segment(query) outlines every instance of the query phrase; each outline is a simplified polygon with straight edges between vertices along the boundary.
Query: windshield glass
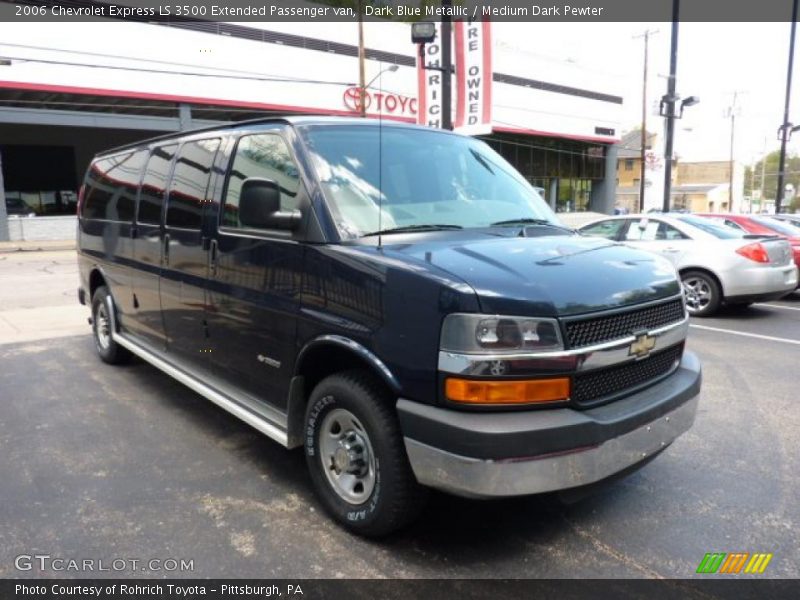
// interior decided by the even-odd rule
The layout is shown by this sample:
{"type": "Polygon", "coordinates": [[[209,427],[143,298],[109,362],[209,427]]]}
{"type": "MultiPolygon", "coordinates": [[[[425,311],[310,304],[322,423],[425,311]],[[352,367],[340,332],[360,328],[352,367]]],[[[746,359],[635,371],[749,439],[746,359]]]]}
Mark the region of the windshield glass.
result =
{"type": "Polygon", "coordinates": [[[484,143],[474,139],[430,130],[356,125],[327,125],[301,127],[301,135],[311,154],[316,172],[343,236],[347,238],[358,237],[381,230],[418,227],[428,225],[465,228],[486,227],[501,221],[538,220],[558,224],[556,217],[533,187],[501,157],[484,143]]]}
{"type": "Polygon", "coordinates": [[[691,216],[679,216],[678,219],[684,222],[692,225],[720,239],[734,239],[743,237],[744,232],[717,222],[710,218],[691,216]]]}

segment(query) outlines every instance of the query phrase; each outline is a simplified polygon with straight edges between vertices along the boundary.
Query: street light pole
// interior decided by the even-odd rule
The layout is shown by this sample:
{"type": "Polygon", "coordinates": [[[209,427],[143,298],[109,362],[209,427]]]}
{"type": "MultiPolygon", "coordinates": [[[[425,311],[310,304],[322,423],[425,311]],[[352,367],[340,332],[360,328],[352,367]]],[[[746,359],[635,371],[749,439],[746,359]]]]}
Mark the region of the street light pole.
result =
{"type": "Polygon", "coordinates": [[[796,26],[798,11],[798,0],[794,0],[793,5],[788,66],[785,99],[785,105],[783,122],[780,128],[780,136],[781,144],[778,169],[778,178],[775,203],[775,214],[780,212],[784,191],[784,183],[787,139],[790,135],[791,123],[789,123],[789,110],[793,69],[796,26]]]}
{"type": "Polygon", "coordinates": [[[676,96],[676,83],[677,55],[679,24],[679,0],[673,0],[671,43],[670,66],[670,72],[668,80],[668,90],[667,95],[668,103],[666,119],[665,148],[665,172],[664,193],[662,209],[664,213],[669,212],[671,201],[671,183],[673,160],[673,150],[676,96]]]}
{"type": "Polygon", "coordinates": [[[442,5],[444,12],[441,22],[441,33],[442,65],[443,69],[441,78],[442,86],[442,127],[446,130],[452,130],[452,120],[451,81],[452,46],[451,45],[451,18],[449,9],[452,4],[451,0],[443,0],[442,5]]]}

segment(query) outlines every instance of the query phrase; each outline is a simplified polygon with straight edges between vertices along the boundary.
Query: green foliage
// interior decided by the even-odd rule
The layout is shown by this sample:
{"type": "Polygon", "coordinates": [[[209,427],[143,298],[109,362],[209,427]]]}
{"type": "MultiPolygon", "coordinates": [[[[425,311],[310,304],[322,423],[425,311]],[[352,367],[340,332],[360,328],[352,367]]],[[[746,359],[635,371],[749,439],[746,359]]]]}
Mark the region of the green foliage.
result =
{"type": "MultiPolygon", "coordinates": [[[[779,151],[775,151],[768,154],[765,158],[751,166],[745,167],[745,181],[744,192],[745,196],[752,196],[752,189],[758,190],[762,189],[762,161],[764,169],[763,188],[765,198],[774,199],[777,191],[777,187],[779,156],[779,151]]],[[[796,191],[800,190],[800,156],[792,155],[786,157],[784,184],[792,184],[796,191]]]]}

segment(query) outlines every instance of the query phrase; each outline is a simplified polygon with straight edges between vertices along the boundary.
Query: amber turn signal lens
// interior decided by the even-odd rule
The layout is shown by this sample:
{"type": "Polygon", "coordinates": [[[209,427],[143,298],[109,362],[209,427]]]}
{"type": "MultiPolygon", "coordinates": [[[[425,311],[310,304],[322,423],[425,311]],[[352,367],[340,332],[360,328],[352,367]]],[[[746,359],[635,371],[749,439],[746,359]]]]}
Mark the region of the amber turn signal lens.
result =
{"type": "Polygon", "coordinates": [[[570,392],[570,378],[558,378],[516,381],[484,381],[447,378],[445,388],[446,396],[450,401],[473,404],[518,404],[552,402],[563,401],[569,398],[570,392]]]}

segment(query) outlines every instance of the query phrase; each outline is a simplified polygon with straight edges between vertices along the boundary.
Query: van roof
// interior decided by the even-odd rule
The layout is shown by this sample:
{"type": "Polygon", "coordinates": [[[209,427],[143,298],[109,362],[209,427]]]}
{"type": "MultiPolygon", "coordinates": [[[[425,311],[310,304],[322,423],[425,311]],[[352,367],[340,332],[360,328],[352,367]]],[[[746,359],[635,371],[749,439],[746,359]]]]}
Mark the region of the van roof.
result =
{"type": "MultiPolygon", "coordinates": [[[[293,125],[318,125],[347,124],[363,126],[380,124],[384,126],[425,129],[429,132],[430,128],[400,121],[385,119],[327,116],[309,115],[294,115],[290,116],[269,117],[233,122],[220,125],[174,132],[146,139],[105,150],[96,154],[95,158],[112,155],[125,150],[137,148],[149,145],[153,143],[177,139],[205,132],[231,131],[276,123],[283,123],[293,125]]],[[[441,130],[446,133],[454,133],[441,130]]]]}

